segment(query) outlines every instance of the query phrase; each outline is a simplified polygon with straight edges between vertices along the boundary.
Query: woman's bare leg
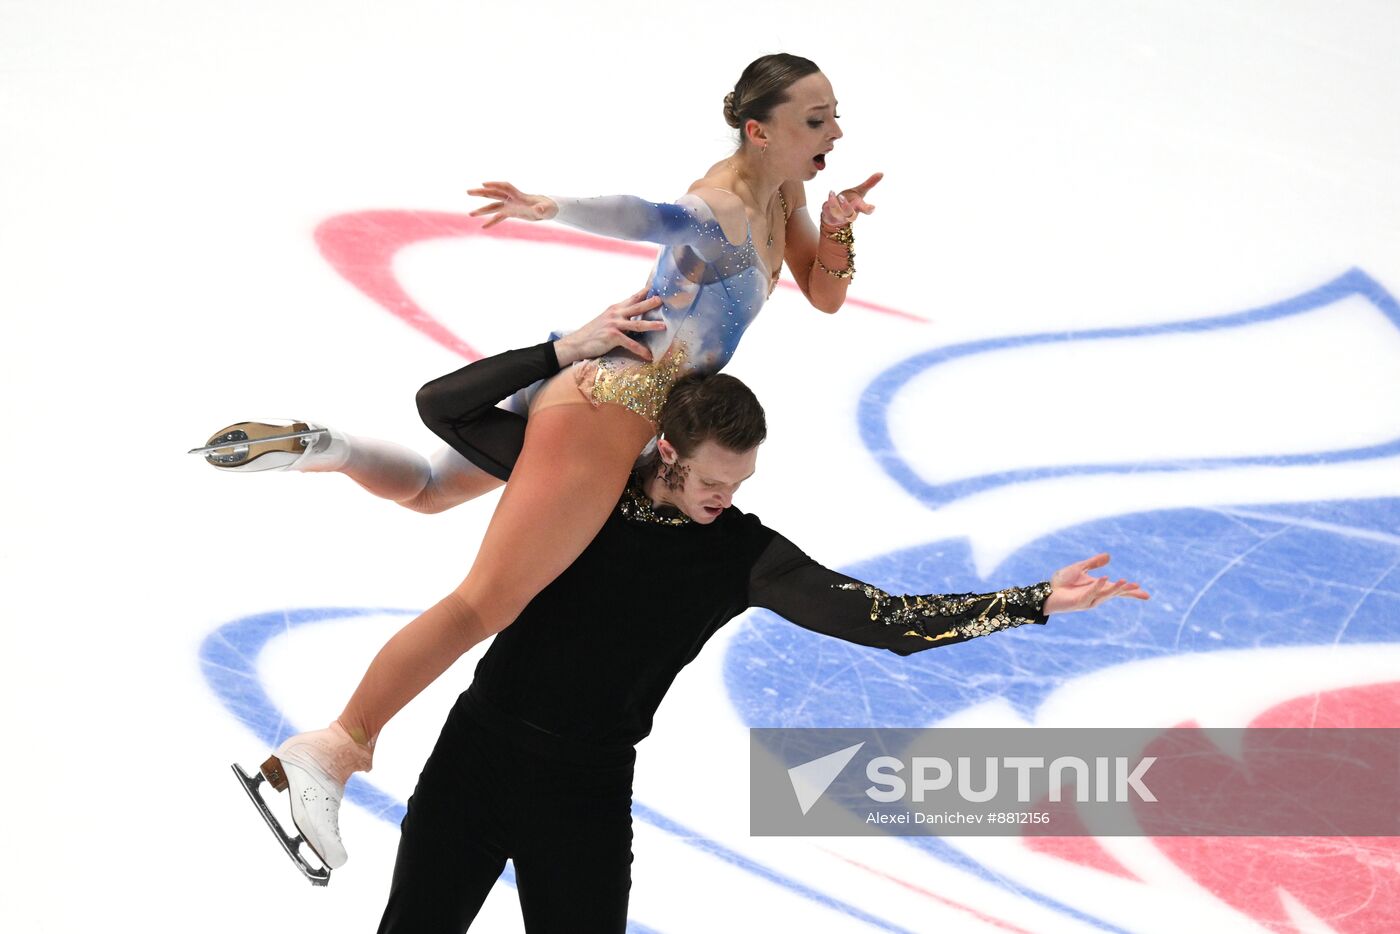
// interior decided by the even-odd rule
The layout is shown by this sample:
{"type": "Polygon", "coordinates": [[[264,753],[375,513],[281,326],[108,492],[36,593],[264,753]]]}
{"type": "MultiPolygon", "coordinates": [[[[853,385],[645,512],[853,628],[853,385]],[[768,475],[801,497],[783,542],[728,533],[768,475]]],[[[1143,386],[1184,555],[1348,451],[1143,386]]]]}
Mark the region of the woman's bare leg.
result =
{"type": "Polygon", "coordinates": [[[358,743],[372,745],[387,720],[474,645],[511,624],[531,599],[575,560],[601,528],[623,491],[636,458],[654,432],[650,422],[618,405],[592,406],[577,393],[567,372],[542,391],[527,423],[524,447],[493,516],[475,562],[467,577],[453,592],[399,631],[376,656],[338,721],[358,743]]]}

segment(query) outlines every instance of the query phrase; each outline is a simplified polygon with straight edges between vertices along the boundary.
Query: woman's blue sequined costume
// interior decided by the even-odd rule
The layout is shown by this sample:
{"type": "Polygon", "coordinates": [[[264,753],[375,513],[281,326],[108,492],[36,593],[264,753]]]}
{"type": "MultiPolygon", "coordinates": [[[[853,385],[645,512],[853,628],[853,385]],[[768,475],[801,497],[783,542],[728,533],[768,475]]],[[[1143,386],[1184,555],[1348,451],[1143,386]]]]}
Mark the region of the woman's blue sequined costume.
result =
{"type": "Polygon", "coordinates": [[[648,294],[661,297],[662,306],[644,317],[666,322],[667,328],[638,335],[653,354],[650,364],[625,351],[616,350],[580,370],[580,388],[595,401],[621,404],[654,422],[669,389],[679,376],[691,371],[716,372],[728,363],[745,331],[775,287],[778,270],[768,270],[753,241],[751,226],[741,244],[729,242],[708,204],[696,195],[687,195],[670,204],[656,204],[631,196],[612,196],[586,199],[554,198],[560,208],[556,220],[581,229],[621,239],[645,241],[662,244],[648,294]]]}

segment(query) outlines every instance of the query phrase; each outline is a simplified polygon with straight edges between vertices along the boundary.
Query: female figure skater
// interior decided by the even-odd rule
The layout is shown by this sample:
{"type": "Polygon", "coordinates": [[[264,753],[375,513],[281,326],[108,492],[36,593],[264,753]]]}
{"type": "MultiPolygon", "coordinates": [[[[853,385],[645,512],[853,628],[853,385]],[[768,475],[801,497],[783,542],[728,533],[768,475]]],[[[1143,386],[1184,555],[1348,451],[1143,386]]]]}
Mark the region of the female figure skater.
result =
{"type": "MultiPolygon", "coordinates": [[[[507,627],[540,590],[573,562],[597,533],[620,498],[637,456],[656,433],[657,414],[671,386],[683,373],[721,369],[775,285],[779,261],[785,258],[806,298],[824,312],[839,310],[854,272],[851,225],[857,214],[873,212],[864,195],[881,179],[879,173],[823,203],[820,232],[800,209],[806,205],[803,185],[825,168],[825,157],[840,137],[833,88],[813,62],[781,53],[751,62],[725,103],[726,120],[743,134],[736,154],[716,165],[674,204],[659,205],[624,196],[581,200],[524,194],[506,182],[489,183],[473,192],[496,199],[473,214],[491,216],[488,227],[508,217],[559,220],[591,231],[662,244],[650,291],[664,327],[648,331],[633,352],[620,350],[551,378],[532,395],[521,451],[468,576],[455,590],[398,632],[376,656],[339,719],[327,729],[293,737],[277,751],[292,790],[294,812],[321,812],[333,823],[345,780],[352,771],[369,770],[374,743],[385,722],[472,646],[507,627]]],[[[321,854],[332,869],[344,862],[344,849],[321,854]]],[[[250,462],[268,450],[250,442],[241,456],[250,462]]]]}

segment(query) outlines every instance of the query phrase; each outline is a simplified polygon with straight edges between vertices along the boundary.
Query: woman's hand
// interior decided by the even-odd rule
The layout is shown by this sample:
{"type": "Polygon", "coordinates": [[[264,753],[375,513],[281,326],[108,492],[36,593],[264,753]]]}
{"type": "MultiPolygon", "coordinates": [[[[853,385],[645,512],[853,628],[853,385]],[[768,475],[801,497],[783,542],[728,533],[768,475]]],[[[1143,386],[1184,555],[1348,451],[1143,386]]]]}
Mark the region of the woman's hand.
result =
{"type": "Polygon", "coordinates": [[[555,216],[558,211],[557,205],[549,197],[522,193],[508,182],[486,182],[482,187],[468,190],[468,195],[496,199],[494,202],[472,211],[469,216],[476,217],[490,214],[494,216],[483,225],[482,229],[487,229],[509,217],[532,221],[546,220],[555,216]]]}
{"type": "Polygon", "coordinates": [[[1051,579],[1052,592],[1045,602],[1042,611],[1045,615],[1091,609],[1111,598],[1121,596],[1147,600],[1150,596],[1136,583],[1131,583],[1121,579],[1115,583],[1108,578],[1096,578],[1089,575],[1088,570],[1100,568],[1109,563],[1110,555],[1103,553],[1068,566],[1056,572],[1051,579]]]}
{"type": "Polygon", "coordinates": [[[874,212],[875,206],[866,202],[865,195],[883,178],[883,173],[876,172],[861,184],[837,193],[832,191],[820,212],[822,225],[831,228],[840,228],[850,223],[860,214],[869,214],[874,212]]]}
{"type": "Polygon", "coordinates": [[[661,299],[656,296],[646,298],[649,288],[644,288],[625,299],[611,306],[600,315],[579,329],[555,342],[555,351],[562,368],[580,360],[602,356],[616,347],[623,347],[645,360],[651,361],[651,354],[645,346],[629,337],[625,332],[640,332],[666,329],[666,322],[645,320],[639,316],[660,307],[661,299]]]}

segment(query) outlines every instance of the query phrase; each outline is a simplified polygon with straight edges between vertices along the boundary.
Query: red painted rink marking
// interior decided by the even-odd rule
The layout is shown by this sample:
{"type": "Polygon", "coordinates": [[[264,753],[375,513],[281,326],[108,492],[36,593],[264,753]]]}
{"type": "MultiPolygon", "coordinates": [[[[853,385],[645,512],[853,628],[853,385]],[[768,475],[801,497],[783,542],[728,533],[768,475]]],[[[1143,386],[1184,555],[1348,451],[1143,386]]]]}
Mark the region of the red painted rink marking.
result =
{"type": "MultiPolygon", "coordinates": [[[[411,298],[395,276],[391,263],[396,253],[407,246],[434,239],[480,236],[519,241],[563,245],[605,253],[654,260],[657,248],[652,245],[614,240],[549,225],[526,223],[503,223],[483,231],[484,221],[459,214],[421,211],[383,210],[351,213],[330,218],[319,225],[313,235],[323,257],[347,281],[401,320],[442,346],[472,361],[484,355],[457,335],[411,298]]],[[[845,304],[919,323],[928,323],[928,319],[890,307],[849,297],[845,304]]],[[[593,316],[588,309],[580,309],[581,320],[593,316]]],[[[785,280],[780,283],[783,288],[796,289],[795,284],[785,280]]]]}
{"type": "Polygon", "coordinates": [[[1018,934],[1035,934],[1033,932],[987,914],[970,906],[948,899],[917,884],[890,874],[825,848],[819,848],[841,860],[866,872],[918,893],[941,904],[956,909],[980,920],[1004,930],[1018,932],[1018,934]]]}
{"type": "MultiPolygon", "coordinates": [[[[1400,929],[1400,837],[1333,837],[1158,837],[1154,843],[1207,890],[1271,931],[1294,931],[1279,892],[1284,891],[1338,934],[1390,934],[1400,929]]],[[[1258,728],[1394,728],[1400,725],[1400,681],[1346,688],[1288,699],[1263,713],[1249,725],[1258,728]]],[[[1252,763],[1247,749],[1242,764],[1220,753],[1222,774],[1267,780],[1267,767],[1252,763]]],[[[1346,786],[1319,785],[1318,795],[1347,795],[1346,786]]]]}
{"type": "Polygon", "coordinates": [[[1050,802],[1048,795],[1035,804],[1034,810],[1050,813],[1053,826],[1082,834],[1078,836],[1028,836],[1022,838],[1023,845],[1029,850],[1139,882],[1143,881],[1127,868],[1100,843],[1099,838],[1089,835],[1072,801],[1050,802]]]}
{"type": "MultiPolygon", "coordinates": [[[[1392,934],[1400,928],[1400,837],[1328,837],[1157,837],[1153,843],[1204,889],[1270,931],[1295,932],[1281,895],[1283,891],[1339,934],[1392,934]]],[[[1256,728],[1394,728],[1400,725],[1400,682],[1358,686],[1288,699],[1261,714],[1248,726],[1256,728]]],[[[1091,838],[1027,838],[1024,845],[1048,856],[1134,878],[1091,838]]],[[[1252,765],[1248,752],[1242,763],[1209,746],[1201,750],[1202,766],[1217,768],[1221,781],[1267,780],[1267,766],[1252,765]]],[[[1318,794],[1346,795],[1346,787],[1319,787],[1318,794]]]]}

